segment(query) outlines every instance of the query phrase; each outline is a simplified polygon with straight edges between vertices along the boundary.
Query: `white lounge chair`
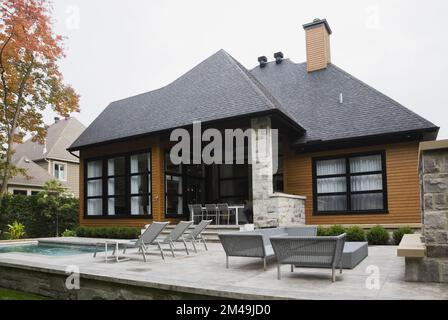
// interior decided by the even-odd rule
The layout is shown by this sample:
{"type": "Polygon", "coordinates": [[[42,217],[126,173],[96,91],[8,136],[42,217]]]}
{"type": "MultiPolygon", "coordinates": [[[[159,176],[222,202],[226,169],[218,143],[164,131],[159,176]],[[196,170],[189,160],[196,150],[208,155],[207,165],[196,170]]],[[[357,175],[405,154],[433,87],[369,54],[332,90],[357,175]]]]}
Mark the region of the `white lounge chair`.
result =
{"type": "Polygon", "coordinates": [[[184,236],[183,236],[185,232],[193,223],[193,221],[188,222],[186,221],[182,221],[172,230],[170,234],[166,236],[166,238],[161,241],[160,244],[168,244],[170,247],[172,254],[173,257],[175,257],[174,248],[174,242],[183,242],[187,255],[189,255],[189,253],[186,242],[184,236]]]}
{"type": "Polygon", "coordinates": [[[144,261],[146,262],[146,253],[148,253],[149,246],[156,245],[160,251],[163,260],[164,258],[164,254],[163,250],[161,246],[162,242],[157,240],[157,238],[161,233],[169,224],[169,222],[153,222],[141,235],[137,241],[123,244],[124,248],[122,253],[125,254],[128,248],[138,248],[140,253],[142,253],[144,261]]]}
{"type": "Polygon", "coordinates": [[[186,234],[184,237],[184,241],[191,241],[194,249],[197,254],[197,252],[196,243],[200,243],[202,241],[204,245],[206,251],[208,251],[207,245],[205,240],[202,236],[202,233],[205,229],[212,221],[213,220],[202,220],[191,232],[190,234],[186,234]]]}

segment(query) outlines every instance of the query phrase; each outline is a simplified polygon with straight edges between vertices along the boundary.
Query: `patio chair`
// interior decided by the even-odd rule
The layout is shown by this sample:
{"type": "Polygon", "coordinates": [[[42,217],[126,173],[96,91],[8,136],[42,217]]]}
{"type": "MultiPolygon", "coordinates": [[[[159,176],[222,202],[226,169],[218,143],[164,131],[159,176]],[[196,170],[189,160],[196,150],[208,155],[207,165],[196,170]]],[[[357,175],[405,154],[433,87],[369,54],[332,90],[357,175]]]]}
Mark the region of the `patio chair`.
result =
{"type": "Polygon", "coordinates": [[[208,251],[208,248],[205,240],[202,235],[202,233],[206,228],[212,221],[213,220],[203,220],[190,232],[192,233],[184,235],[184,240],[187,241],[191,241],[194,249],[195,253],[197,253],[196,243],[200,243],[202,241],[204,245],[206,251],[208,251]]]}
{"type": "Polygon", "coordinates": [[[219,223],[221,223],[221,219],[227,220],[227,225],[230,225],[230,219],[231,213],[228,204],[217,204],[217,208],[219,220],[219,223]]]}
{"type": "Polygon", "coordinates": [[[138,240],[134,242],[126,243],[122,244],[124,245],[123,254],[125,254],[128,248],[138,248],[140,253],[142,253],[144,261],[146,262],[146,253],[148,253],[148,247],[152,245],[156,245],[160,251],[163,261],[164,259],[164,254],[163,250],[161,246],[161,242],[156,239],[161,233],[169,224],[169,222],[153,222],[141,235],[138,240]]]}
{"type": "Polygon", "coordinates": [[[202,205],[200,204],[191,204],[189,205],[188,205],[190,212],[192,221],[195,222],[197,222],[195,219],[196,218],[200,218],[198,222],[203,220],[204,218],[203,214],[202,205]]]}
{"type": "Polygon", "coordinates": [[[206,211],[206,218],[208,221],[211,217],[212,222],[213,220],[215,224],[218,224],[218,214],[217,205],[215,204],[207,204],[205,205],[206,211]]]}
{"type": "Polygon", "coordinates": [[[183,236],[185,232],[193,223],[193,221],[183,221],[178,224],[177,225],[166,238],[161,241],[160,244],[168,244],[170,247],[172,254],[173,257],[175,257],[174,248],[174,242],[183,242],[187,255],[189,255],[189,253],[186,242],[183,236]]]}
{"type": "Polygon", "coordinates": [[[344,245],[345,245],[346,234],[335,237],[271,237],[270,239],[274,253],[277,259],[278,279],[281,280],[281,265],[286,264],[291,266],[291,272],[295,271],[293,266],[309,268],[332,268],[332,274],[331,280],[335,283],[336,277],[335,271],[338,266],[342,275],[342,261],[344,245]]]}

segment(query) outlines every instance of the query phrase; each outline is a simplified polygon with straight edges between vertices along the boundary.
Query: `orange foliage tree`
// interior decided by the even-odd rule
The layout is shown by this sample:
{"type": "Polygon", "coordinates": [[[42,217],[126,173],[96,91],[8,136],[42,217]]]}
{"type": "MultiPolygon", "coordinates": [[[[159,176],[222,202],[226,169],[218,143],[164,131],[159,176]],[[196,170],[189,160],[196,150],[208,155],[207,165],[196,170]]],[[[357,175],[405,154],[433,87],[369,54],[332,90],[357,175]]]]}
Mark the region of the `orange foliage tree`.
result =
{"type": "Polygon", "coordinates": [[[21,142],[21,136],[28,134],[32,135],[34,140],[43,143],[46,133],[46,128],[43,122],[43,112],[50,108],[58,114],[65,117],[72,112],[79,112],[79,97],[71,86],[63,84],[63,78],[58,68],[57,62],[64,57],[63,38],[54,33],[51,18],[51,5],[45,0],[0,0],[0,142],[1,146],[0,155],[0,176],[1,180],[0,199],[6,194],[8,181],[20,170],[13,165],[14,144],[21,142]]]}

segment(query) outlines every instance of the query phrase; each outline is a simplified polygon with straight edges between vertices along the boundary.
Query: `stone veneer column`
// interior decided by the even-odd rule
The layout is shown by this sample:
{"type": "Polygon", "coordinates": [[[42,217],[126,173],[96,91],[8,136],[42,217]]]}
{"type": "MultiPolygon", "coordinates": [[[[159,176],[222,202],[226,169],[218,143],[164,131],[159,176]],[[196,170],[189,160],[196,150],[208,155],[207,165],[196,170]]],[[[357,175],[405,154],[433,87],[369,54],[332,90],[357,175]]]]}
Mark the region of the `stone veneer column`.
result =
{"type": "Polygon", "coordinates": [[[271,214],[267,214],[270,202],[270,197],[273,193],[273,170],[272,147],[271,122],[270,116],[251,119],[251,126],[253,130],[251,140],[251,144],[252,178],[253,206],[253,213],[254,223],[257,228],[275,227],[278,226],[278,218],[271,214]]]}
{"type": "Polygon", "coordinates": [[[428,150],[422,152],[421,172],[422,182],[423,208],[423,233],[427,250],[427,257],[444,258],[448,258],[448,148],[441,150],[428,150]]]}

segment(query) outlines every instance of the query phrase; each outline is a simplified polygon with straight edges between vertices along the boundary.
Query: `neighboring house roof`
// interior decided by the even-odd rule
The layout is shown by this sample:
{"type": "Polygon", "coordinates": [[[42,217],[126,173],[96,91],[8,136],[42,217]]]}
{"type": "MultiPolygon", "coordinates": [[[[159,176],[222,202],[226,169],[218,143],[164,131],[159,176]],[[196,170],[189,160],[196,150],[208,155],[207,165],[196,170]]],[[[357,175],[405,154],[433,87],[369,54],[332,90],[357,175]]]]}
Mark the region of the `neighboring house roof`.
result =
{"type": "MultiPolygon", "coordinates": [[[[160,89],[122,100],[111,103],[93,122],[73,144],[69,149],[76,149],[83,146],[161,131],[174,128],[191,125],[195,121],[206,122],[250,114],[265,112],[280,112],[288,118],[288,113],[256,79],[239,63],[224,50],[220,50],[172,83],[160,89]]],[[[300,129],[297,119],[289,119],[300,129]]]]}
{"type": "Polygon", "coordinates": [[[166,87],[126,99],[111,103],[71,146],[69,150],[76,150],[92,145],[161,131],[189,125],[195,120],[205,122],[270,111],[279,112],[296,124],[302,135],[298,143],[314,141],[327,141],[364,136],[420,130],[432,130],[436,134],[438,129],[435,125],[412,112],[396,102],[331,64],[324,70],[308,73],[305,64],[296,64],[286,59],[280,64],[268,63],[265,68],[256,67],[250,72],[223,50],[221,50],[166,87]],[[341,92],[344,102],[340,103],[341,92]]]}
{"type": "Polygon", "coordinates": [[[42,187],[46,182],[54,179],[48,172],[38,165],[31,160],[24,156],[22,156],[15,161],[13,160],[15,166],[26,170],[26,176],[22,174],[19,174],[12,178],[8,183],[8,185],[22,185],[31,186],[42,187]]]}
{"type": "Polygon", "coordinates": [[[296,142],[303,143],[314,141],[328,141],[383,134],[424,130],[428,129],[437,131],[438,129],[434,124],[421,117],[390,98],[371,87],[331,63],[326,69],[308,73],[306,63],[295,64],[289,60],[284,60],[280,65],[273,62],[267,64],[264,68],[257,67],[250,71],[292,115],[299,120],[306,130],[306,134],[296,142]],[[342,93],[342,104],[339,98],[342,93]]]}
{"type": "Polygon", "coordinates": [[[55,159],[64,161],[79,162],[79,159],[67,152],[67,148],[74,142],[85,129],[85,126],[75,118],[71,117],[61,119],[48,127],[46,139],[46,146],[37,142],[34,142],[30,139],[16,146],[15,153],[16,158],[24,156],[31,160],[36,161],[44,159],[55,159]]]}

